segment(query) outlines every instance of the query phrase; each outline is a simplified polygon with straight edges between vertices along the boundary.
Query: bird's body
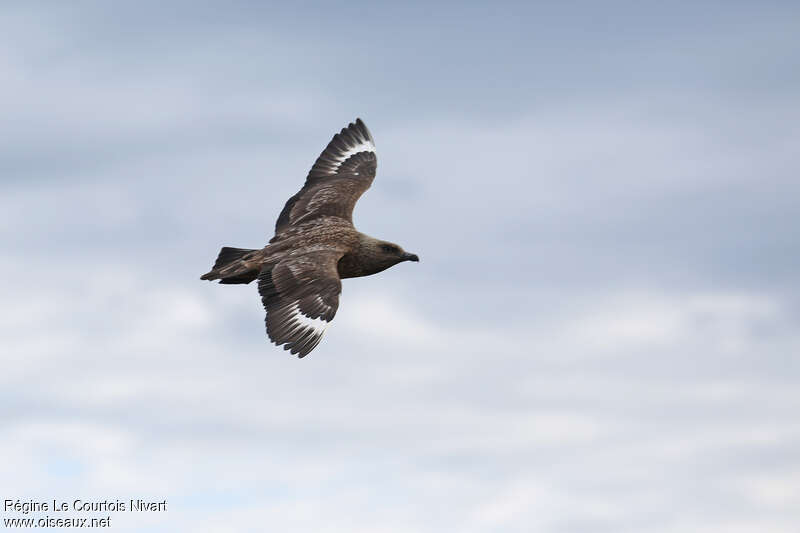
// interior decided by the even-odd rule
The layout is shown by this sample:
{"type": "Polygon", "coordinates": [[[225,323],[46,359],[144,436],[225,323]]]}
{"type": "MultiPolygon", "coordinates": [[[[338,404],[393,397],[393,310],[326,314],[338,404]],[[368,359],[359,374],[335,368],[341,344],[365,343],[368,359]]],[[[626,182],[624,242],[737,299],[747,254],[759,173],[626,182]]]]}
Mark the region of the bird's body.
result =
{"type": "Polygon", "coordinates": [[[398,245],[371,237],[356,230],[352,222],[352,212],[358,198],[371,185],[376,169],[374,142],[364,123],[359,118],[333,138],[314,164],[302,189],[287,202],[276,223],[275,235],[265,247],[259,250],[223,247],[212,270],[200,278],[208,280],[219,279],[221,284],[240,284],[258,280],[258,287],[267,313],[266,320],[267,332],[271,340],[301,357],[308,354],[319,342],[325,329],[336,313],[342,279],[370,275],[384,270],[402,261],[418,261],[417,255],[405,253],[398,245]]]}

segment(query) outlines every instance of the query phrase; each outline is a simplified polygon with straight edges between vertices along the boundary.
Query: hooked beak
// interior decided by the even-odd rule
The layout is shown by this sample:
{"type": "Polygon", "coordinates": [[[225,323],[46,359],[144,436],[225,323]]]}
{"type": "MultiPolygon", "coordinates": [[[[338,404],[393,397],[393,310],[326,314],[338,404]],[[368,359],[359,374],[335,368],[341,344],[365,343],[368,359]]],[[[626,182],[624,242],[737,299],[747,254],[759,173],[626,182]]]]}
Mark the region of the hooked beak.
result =
{"type": "Polygon", "coordinates": [[[415,254],[405,253],[403,257],[403,261],[408,261],[419,262],[419,257],[415,254]]]}

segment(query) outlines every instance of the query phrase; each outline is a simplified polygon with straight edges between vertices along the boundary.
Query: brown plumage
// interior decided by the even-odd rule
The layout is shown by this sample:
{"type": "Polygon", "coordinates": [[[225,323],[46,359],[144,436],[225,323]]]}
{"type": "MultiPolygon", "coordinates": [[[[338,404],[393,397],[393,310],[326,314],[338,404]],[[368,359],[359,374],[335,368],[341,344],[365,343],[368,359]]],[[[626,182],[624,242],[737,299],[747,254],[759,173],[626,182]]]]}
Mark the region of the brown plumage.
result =
{"type": "Polygon", "coordinates": [[[358,119],[335,136],[313,165],[301,190],[287,201],[276,222],[275,235],[265,247],[259,250],[223,247],[211,271],[200,277],[205,280],[219,280],[223,284],[249,283],[257,279],[259,292],[266,311],[266,328],[269,339],[300,357],[307,355],[320,341],[327,325],[335,316],[341,290],[341,279],[371,275],[404,261],[418,261],[418,256],[405,252],[399,245],[371,237],[356,230],[352,222],[352,214],[356,201],[370,186],[375,176],[376,162],[374,141],[364,123],[358,119]]]}

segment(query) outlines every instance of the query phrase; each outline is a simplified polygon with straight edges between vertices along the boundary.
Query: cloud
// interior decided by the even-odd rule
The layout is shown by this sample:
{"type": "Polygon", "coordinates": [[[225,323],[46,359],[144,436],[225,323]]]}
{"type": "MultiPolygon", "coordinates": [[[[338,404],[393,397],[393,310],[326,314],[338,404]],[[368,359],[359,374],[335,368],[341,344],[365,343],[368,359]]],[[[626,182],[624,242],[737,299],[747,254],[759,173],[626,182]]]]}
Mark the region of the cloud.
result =
{"type": "Polygon", "coordinates": [[[2,23],[0,114],[12,127],[0,153],[0,238],[5,244],[0,273],[5,281],[0,319],[0,457],[0,479],[12,480],[10,498],[168,498],[167,516],[114,515],[117,530],[448,531],[789,531],[797,523],[798,347],[796,131],[794,28],[791,8],[681,11],[586,6],[582,16],[555,7],[349,6],[334,10],[247,6],[224,10],[196,4],[109,9],[95,3],[64,10],[17,6],[2,23]],[[378,177],[355,211],[358,229],[399,242],[423,259],[365,279],[345,280],[340,310],[325,339],[309,358],[299,361],[266,342],[260,301],[253,286],[220,287],[198,281],[222,245],[257,247],[267,242],[276,216],[332,133],[359,114],[370,124],[380,154],[378,177]]]}

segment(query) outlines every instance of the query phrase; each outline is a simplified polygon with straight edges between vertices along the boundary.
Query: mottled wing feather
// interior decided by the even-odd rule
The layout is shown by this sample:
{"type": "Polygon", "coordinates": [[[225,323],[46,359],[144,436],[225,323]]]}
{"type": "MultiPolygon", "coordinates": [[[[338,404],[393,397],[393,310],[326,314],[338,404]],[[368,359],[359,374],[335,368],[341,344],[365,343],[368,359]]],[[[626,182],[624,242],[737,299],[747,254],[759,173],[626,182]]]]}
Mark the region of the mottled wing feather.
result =
{"type": "Polygon", "coordinates": [[[263,268],[258,279],[258,287],[266,313],[266,327],[269,338],[277,345],[282,345],[293,354],[304,357],[319,343],[329,322],[333,319],[337,310],[341,284],[336,265],[345,251],[333,249],[318,250],[286,258],[275,265],[263,268]]]}
{"type": "Polygon", "coordinates": [[[374,142],[365,124],[358,119],[335,135],[313,165],[301,190],[287,201],[277,221],[273,241],[279,239],[281,232],[293,225],[311,220],[321,216],[336,216],[352,222],[352,214],[356,201],[370,186],[375,176],[377,162],[374,142]]]}

